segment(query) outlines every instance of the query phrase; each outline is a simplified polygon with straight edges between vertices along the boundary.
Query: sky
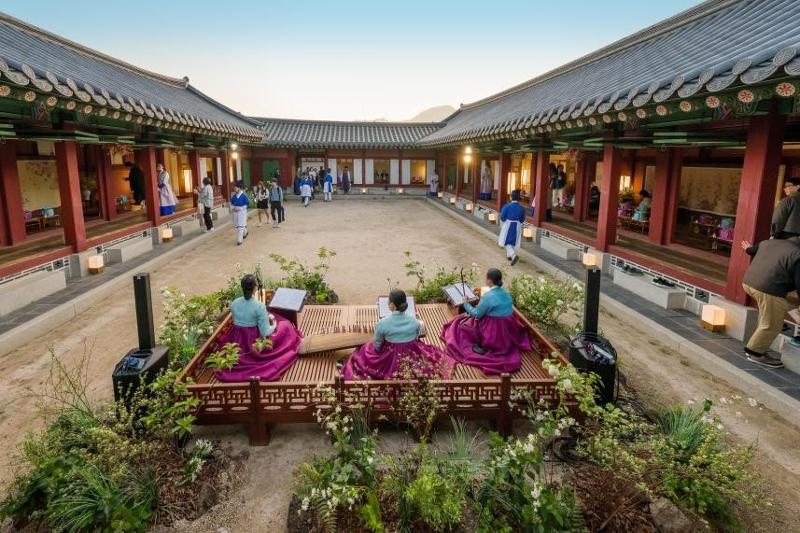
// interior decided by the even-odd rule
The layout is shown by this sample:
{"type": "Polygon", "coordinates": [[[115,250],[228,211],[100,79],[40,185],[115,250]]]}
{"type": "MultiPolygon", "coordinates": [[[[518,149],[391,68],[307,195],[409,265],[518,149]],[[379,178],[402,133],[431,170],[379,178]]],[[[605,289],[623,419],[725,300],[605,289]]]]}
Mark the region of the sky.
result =
{"type": "Polygon", "coordinates": [[[534,77],[699,3],[695,0],[467,0],[341,1],[227,0],[138,0],[134,2],[83,0],[0,0],[0,11],[140,67],[177,78],[188,76],[192,85],[235,110],[254,116],[336,120],[406,120],[431,106],[470,103],[534,77]]]}

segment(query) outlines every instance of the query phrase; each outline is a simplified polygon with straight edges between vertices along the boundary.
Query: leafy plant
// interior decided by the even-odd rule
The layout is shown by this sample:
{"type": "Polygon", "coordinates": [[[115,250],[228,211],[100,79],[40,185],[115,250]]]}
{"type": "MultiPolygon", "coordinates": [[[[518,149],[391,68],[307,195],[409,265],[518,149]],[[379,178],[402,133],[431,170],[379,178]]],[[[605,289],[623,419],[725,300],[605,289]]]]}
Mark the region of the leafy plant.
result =
{"type": "Polygon", "coordinates": [[[238,363],[240,355],[240,349],[238,344],[234,343],[226,343],[221,349],[206,356],[204,362],[205,366],[217,370],[225,370],[233,368],[238,363]]]}
{"type": "MultiPolygon", "coordinates": [[[[440,265],[435,265],[429,268],[423,265],[420,261],[413,259],[410,250],[404,253],[407,259],[405,266],[407,276],[416,280],[417,284],[412,293],[417,303],[441,303],[447,301],[442,290],[446,286],[461,282],[461,269],[453,268],[448,269],[440,265]]],[[[477,264],[473,263],[464,273],[465,281],[471,286],[475,283],[477,276],[477,264]]]]}
{"type": "Polygon", "coordinates": [[[385,527],[382,518],[380,503],[375,492],[371,490],[367,495],[364,503],[360,508],[359,513],[365,527],[370,531],[374,533],[384,533],[385,527]]]}
{"type": "Polygon", "coordinates": [[[403,386],[398,401],[398,412],[409,425],[420,440],[424,442],[428,441],[436,418],[441,411],[437,389],[432,380],[441,378],[442,370],[439,363],[422,358],[413,357],[402,358],[397,377],[406,381],[403,386]]]}
{"type": "Polygon", "coordinates": [[[290,259],[274,253],[269,256],[280,268],[284,276],[275,281],[265,282],[265,285],[271,288],[285,287],[306,290],[312,299],[318,303],[335,303],[335,294],[326,282],[325,277],[330,268],[331,262],[336,256],[336,252],[325,247],[320,247],[317,252],[318,262],[310,267],[302,263],[297,259],[290,259]]]}
{"type": "Polygon", "coordinates": [[[563,335],[568,335],[576,328],[567,324],[563,321],[564,315],[571,311],[579,311],[583,296],[583,287],[579,283],[563,280],[555,280],[523,274],[515,277],[511,282],[509,290],[515,305],[525,316],[545,329],[563,335]]]}

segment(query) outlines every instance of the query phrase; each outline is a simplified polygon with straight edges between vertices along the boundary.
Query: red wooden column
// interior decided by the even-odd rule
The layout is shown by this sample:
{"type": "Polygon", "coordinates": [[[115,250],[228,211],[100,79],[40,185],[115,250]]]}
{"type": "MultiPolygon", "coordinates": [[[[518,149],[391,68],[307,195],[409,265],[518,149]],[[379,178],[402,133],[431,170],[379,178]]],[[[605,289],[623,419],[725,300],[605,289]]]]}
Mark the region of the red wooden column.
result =
{"type": "Polygon", "coordinates": [[[549,193],[549,182],[548,159],[545,155],[544,149],[538,148],[534,162],[533,191],[531,198],[534,206],[533,223],[537,226],[541,227],[546,219],[547,203],[547,196],[549,193]]]}
{"type": "Polygon", "coordinates": [[[672,168],[674,156],[673,149],[668,148],[656,153],[653,194],[650,212],[649,227],[649,240],[657,245],[667,244],[669,236],[667,230],[669,225],[667,221],[671,202],[670,197],[670,187],[673,176],[672,168]]]}
{"type": "Polygon", "coordinates": [[[26,238],[23,203],[17,169],[16,142],[8,141],[0,145],[0,202],[2,202],[2,242],[6,245],[14,245],[23,242],[26,238]]]}
{"type": "Polygon", "coordinates": [[[230,201],[232,188],[231,186],[230,165],[230,159],[228,150],[226,149],[221,153],[222,163],[222,184],[221,186],[223,199],[226,203],[230,201]]]}
{"type": "Polygon", "coordinates": [[[157,183],[156,160],[156,150],[152,147],[146,147],[137,151],[135,155],[136,163],[142,171],[144,176],[145,192],[145,201],[148,219],[156,226],[160,225],[161,219],[157,183]]]}
{"type": "Polygon", "coordinates": [[[598,221],[596,247],[599,251],[605,252],[615,243],[617,232],[617,213],[619,197],[620,174],[622,159],[622,151],[612,144],[606,144],[603,153],[603,179],[601,185],[600,207],[598,221]]]}
{"type": "Polygon", "coordinates": [[[585,218],[583,205],[587,203],[588,195],[588,186],[586,178],[588,163],[586,155],[583,153],[578,162],[578,166],[576,174],[575,187],[575,199],[573,213],[573,219],[581,223],[585,218]]]}
{"type": "Polygon", "coordinates": [[[473,156],[469,166],[470,170],[470,175],[472,187],[472,194],[471,198],[473,203],[478,203],[480,184],[480,159],[473,154],[473,156]]]}
{"type": "Polygon", "coordinates": [[[82,205],[77,150],[77,143],[72,141],[55,142],[55,150],[57,173],[61,203],[61,217],[64,233],[65,243],[73,248],[74,252],[81,252],[87,248],[86,236],[82,205]]]}
{"type": "Polygon", "coordinates": [[[498,181],[499,179],[498,197],[496,200],[497,208],[498,212],[504,204],[508,202],[510,193],[508,183],[507,173],[511,167],[511,159],[510,154],[505,153],[501,153],[499,157],[498,174],[499,172],[498,181]]]}
{"type": "Polygon", "coordinates": [[[737,208],[733,243],[728,271],[725,297],[742,304],[746,303],[747,298],[741,285],[744,274],[750,263],[750,259],[739,246],[743,240],[757,242],[769,238],[771,216],[773,209],[784,134],[785,116],[773,111],[767,115],[752,118],[749,125],[746,148],[742,171],[742,176],[737,208]]]}
{"type": "MultiPolygon", "coordinates": [[[[200,153],[196,150],[192,150],[188,152],[188,159],[194,187],[202,188],[202,182],[203,176],[201,176],[200,165],[200,153]]],[[[197,208],[198,202],[198,196],[193,193],[193,206],[197,208]]]]}
{"type": "Polygon", "coordinates": [[[116,200],[112,192],[112,187],[111,183],[112,177],[112,167],[110,154],[99,146],[95,146],[93,152],[98,178],[98,182],[100,189],[101,202],[103,218],[108,221],[113,220],[117,217],[116,200]]]}

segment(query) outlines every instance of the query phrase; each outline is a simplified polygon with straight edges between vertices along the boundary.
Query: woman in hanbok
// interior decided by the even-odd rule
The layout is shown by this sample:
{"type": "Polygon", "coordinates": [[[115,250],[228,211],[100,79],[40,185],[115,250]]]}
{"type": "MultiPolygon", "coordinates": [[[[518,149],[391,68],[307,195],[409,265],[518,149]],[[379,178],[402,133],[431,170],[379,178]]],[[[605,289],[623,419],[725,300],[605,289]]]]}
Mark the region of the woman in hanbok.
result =
{"type": "Polygon", "coordinates": [[[170,184],[170,175],[165,169],[163,164],[159,163],[157,165],[157,182],[159,197],[160,215],[165,216],[170,215],[175,213],[177,201],[170,184]]]}
{"type": "Polygon", "coordinates": [[[522,226],[525,220],[525,209],[519,203],[520,192],[517,190],[511,192],[511,201],[502,208],[500,214],[500,221],[502,225],[498,241],[498,245],[505,248],[508,261],[512,266],[516,264],[519,258],[517,252],[521,244],[522,226]]]}
{"type": "Polygon", "coordinates": [[[241,279],[243,296],[236,298],[231,305],[233,324],[218,340],[216,349],[220,351],[227,343],[236,343],[239,347],[239,358],[237,363],[232,369],[218,371],[216,375],[221,382],[242,382],[257,377],[264,381],[276,381],[295,362],[298,357],[302,336],[296,327],[288,320],[279,316],[268,315],[265,304],[253,296],[258,285],[255,276],[248,274],[241,279]]]}
{"type": "Polygon", "coordinates": [[[323,186],[323,201],[326,202],[332,201],[333,185],[333,176],[329,167],[324,177],[323,186]]]}
{"type": "Polygon", "coordinates": [[[383,380],[403,377],[402,372],[408,368],[416,378],[424,375],[431,377],[449,377],[455,362],[437,347],[426,344],[419,339],[425,330],[422,322],[406,313],[408,306],[406,294],[401,290],[392,290],[389,296],[389,307],[392,313],[377,323],[373,340],[363,345],[351,355],[342,370],[342,375],[346,380],[363,379],[383,380]]]}
{"type": "Polygon", "coordinates": [[[502,274],[499,270],[492,268],[487,273],[485,282],[489,289],[481,292],[480,303],[476,307],[468,303],[464,303],[466,314],[457,316],[443,326],[441,337],[445,344],[448,355],[460,362],[480,369],[486,374],[494,375],[515,372],[521,367],[521,352],[531,350],[530,339],[526,330],[514,315],[512,297],[503,287],[502,274]]]}
{"type": "Polygon", "coordinates": [[[237,232],[237,245],[241,245],[247,236],[247,209],[249,204],[249,200],[243,189],[243,182],[237,181],[234,185],[234,192],[230,199],[232,218],[233,224],[237,232]]]}
{"type": "Polygon", "coordinates": [[[438,175],[435,170],[434,171],[430,179],[429,192],[429,196],[433,197],[437,197],[438,191],[439,179],[438,175]]]}

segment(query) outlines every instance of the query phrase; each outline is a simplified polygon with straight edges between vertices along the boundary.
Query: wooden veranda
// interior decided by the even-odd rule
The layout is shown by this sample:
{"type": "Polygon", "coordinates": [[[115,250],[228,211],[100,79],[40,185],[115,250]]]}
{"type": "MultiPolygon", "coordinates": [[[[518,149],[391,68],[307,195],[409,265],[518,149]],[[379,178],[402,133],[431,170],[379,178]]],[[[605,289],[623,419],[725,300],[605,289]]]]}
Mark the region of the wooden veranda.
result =
{"type": "MultiPolygon", "coordinates": [[[[301,357],[277,382],[262,382],[256,378],[249,382],[231,383],[219,382],[204,364],[205,357],[214,351],[219,337],[231,324],[230,314],[207,341],[178,378],[188,383],[188,393],[201,401],[195,414],[199,425],[242,423],[248,425],[251,445],[269,444],[269,424],[314,422],[316,409],[325,402],[316,387],[323,385],[333,386],[338,397],[350,405],[368,406],[371,420],[397,418],[397,400],[410,382],[402,380],[370,381],[342,381],[336,362],[348,353],[330,351],[301,357]]],[[[433,381],[440,403],[442,417],[453,416],[468,419],[484,419],[493,422],[501,434],[509,434],[515,410],[510,407],[514,389],[531,389],[536,399],[555,400],[557,396],[555,381],[542,367],[542,360],[557,350],[527,320],[515,311],[530,335],[533,351],[523,353],[521,370],[511,374],[489,377],[476,368],[457,363],[450,379],[433,381]]],[[[354,331],[371,332],[378,319],[378,306],[311,305],[304,308],[298,319],[298,326],[305,338],[337,331],[354,331]]],[[[416,306],[418,318],[424,321],[428,332],[425,342],[444,347],[438,335],[444,325],[456,313],[446,304],[424,304],[416,306]]]]}

